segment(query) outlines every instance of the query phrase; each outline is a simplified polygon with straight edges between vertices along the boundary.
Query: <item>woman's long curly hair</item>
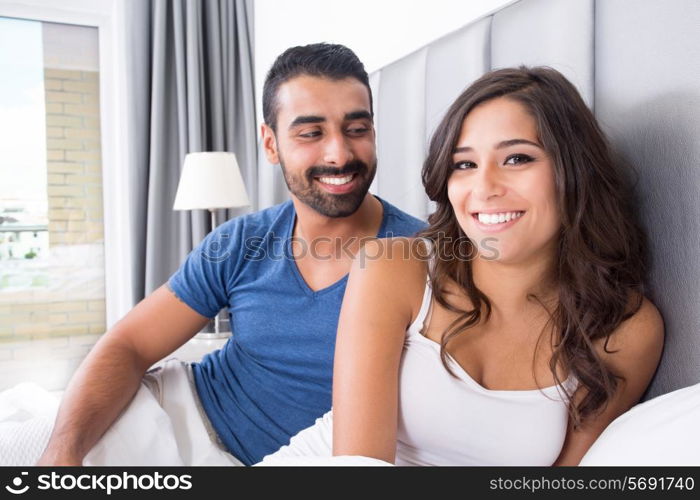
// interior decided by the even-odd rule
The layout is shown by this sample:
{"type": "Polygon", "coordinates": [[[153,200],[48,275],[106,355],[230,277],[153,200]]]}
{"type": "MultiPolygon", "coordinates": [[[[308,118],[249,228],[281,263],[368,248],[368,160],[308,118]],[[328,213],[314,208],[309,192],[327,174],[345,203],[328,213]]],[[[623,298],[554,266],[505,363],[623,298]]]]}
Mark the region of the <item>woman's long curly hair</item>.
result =
{"type": "MultiPolygon", "coordinates": [[[[436,210],[429,217],[429,227],[418,235],[432,241],[433,251],[439,255],[429,272],[435,299],[445,308],[460,314],[442,334],[441,356],[444,366],[452,373],[447,362],[447,346],[450,340],[491,317],[491,302],[475,285],[470,261],[453,257],[464,254],[464,248],[455,247],[467,241],[476,256],[476,248],[459,225],[449,200],[447,186],[452,170],[452,158],[464,119],[477,105],[496,98],[505,97],[521,104],[535,120],[540,141],[552,160],[561,225],[555,267],[556,304],[549,309],[549,320],[542,333],[549,327],[553,328],[552,346],[553,352],[549,365],[557,384],[562,384],[557,368],[578,378],[580,388],[588,391],[576,406],[572,399],[568,409],[576,427],[586,418],[603,409],[616,389],[620,378],[604,364],[594,348],[594,341],[603,338],[606,352],[610,335],[620,324],[638,311],[642,303],[646,258],[645,238],[632,209],[632,194],[622,165],[614,159],[607,142],[594,117],[573,85],[557,71],[546,67],[520,67],[493,71],[484,75],[463,92],[451,106],[433,135],[422,171],[422,180],[429,198],[436,203],[436,210]],[[446,300],[445,285],[449,278],[459,285],[474,306],[471,310],[459,309],[446,300]]],[[[564,386],[567,397],[573,397],[564,386]]],[[[531,295],[528,299],[540,299],[531,295]]]]}

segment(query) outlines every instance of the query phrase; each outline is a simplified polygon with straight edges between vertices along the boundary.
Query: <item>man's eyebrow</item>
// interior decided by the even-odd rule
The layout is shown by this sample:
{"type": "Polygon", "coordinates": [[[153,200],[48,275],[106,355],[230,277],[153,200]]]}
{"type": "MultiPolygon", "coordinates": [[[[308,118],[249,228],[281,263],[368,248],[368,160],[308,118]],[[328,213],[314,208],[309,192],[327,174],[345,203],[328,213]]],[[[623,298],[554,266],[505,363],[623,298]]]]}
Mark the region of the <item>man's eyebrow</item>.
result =
{"type": "Polygon", "coordinates": [[[364,110],[360,110],[351,112],[345,114],[344,119],[347,121],[365,119],[372,120],[372,115],[368,111],[364,110]]]}
{"type": "Polygon", "coordinates": [[[304,116],[299,116],[294,119],[290,124],[289,129],[291,129],[297,126],[305,124],[312,124],[325,122],[326,118],[320,116],[310,115],[306,115],[304,116]]]}
{"type": "MultiPolygon", "coordinates": [[[[516,138],[518,139],[511,139],[499,142],[495,147],[495,149],[501,149],[509,147],[514,145],[523,144],[534,146],[539,148],[544,149],[542,145],[536,142],[531,141],[526,139],[516,138]]],[[[469,152],[473,151],[473,147],[466,146],[464,147],[458,147],[454,149],[454,153],[460,153],[469,152]]]]}

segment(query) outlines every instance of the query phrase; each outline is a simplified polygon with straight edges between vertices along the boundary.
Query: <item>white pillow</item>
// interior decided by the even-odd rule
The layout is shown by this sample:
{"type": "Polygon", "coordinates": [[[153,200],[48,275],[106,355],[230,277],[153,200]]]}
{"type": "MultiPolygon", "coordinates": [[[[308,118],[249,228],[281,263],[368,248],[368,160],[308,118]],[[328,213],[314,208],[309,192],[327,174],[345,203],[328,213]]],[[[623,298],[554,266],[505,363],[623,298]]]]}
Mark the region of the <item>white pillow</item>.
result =
{"type": "Polygon", "coordinates": [[[592,446],[583,458],[580,465],[585,466],[605,466],[609,465],[626,466],[681,466],[700,465],[700,383],[652,399],[636,406],[613,421],[592,446]]]}

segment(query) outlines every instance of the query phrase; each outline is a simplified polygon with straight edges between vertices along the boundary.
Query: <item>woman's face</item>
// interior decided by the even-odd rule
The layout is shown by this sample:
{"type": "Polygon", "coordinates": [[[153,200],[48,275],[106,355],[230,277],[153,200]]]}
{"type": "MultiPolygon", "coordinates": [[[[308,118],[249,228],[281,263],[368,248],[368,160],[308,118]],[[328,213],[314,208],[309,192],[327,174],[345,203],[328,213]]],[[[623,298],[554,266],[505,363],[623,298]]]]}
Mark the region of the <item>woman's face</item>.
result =
{"type": "Polygon", "coordinates": [[[506,97],[486,101],[474,108],[465,118],[453,156],[453,170],[448,181],[448,196],[461,228],[475,244],[484,259],[508,263],[527,263],[543,258],[550,258],[554,255],[560,222],[558,214],[552,161],[540,142],[535,121],[523,105],[506,97]]]}

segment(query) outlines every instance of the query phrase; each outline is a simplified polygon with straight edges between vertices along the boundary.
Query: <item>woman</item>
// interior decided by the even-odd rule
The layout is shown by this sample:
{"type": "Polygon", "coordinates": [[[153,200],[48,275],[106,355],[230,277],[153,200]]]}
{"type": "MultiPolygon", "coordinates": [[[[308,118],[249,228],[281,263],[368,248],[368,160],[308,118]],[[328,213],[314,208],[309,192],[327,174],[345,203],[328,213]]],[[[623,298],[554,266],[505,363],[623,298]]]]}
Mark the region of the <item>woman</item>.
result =
{"type": "Polygon", "coordinates": [[[265,461],[272,464],[291,456],[360,455],[398,464],[501,465],[576,465],[608,424],[638,401],[654,374],[663,346],[663,324],[657,309],[643,296],[644,240],[635,220],[623,174],[613,159],[597,123],[572,84],[556,71],[545,67],[495,70],[475,82],[452,105],[433,136],[422,174],[425,190],[437,206],[420,238],[379,240],[368,243],[353,265],[341,311],[334,369],[332,427],[330,413],[265,461]]]}

